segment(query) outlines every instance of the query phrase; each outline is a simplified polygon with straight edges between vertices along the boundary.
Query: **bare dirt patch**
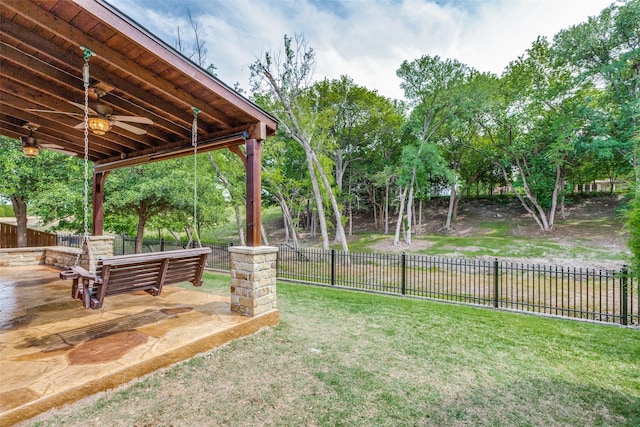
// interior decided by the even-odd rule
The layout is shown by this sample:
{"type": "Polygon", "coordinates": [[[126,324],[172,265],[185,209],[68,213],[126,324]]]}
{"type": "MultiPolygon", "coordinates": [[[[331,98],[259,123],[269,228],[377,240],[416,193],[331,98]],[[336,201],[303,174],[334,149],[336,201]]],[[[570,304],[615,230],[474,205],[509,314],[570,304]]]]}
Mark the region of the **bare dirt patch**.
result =
{"type": "MultiPolygon", "coordinates": [[[[372,244],[369,249],[380,253],[424,252],[434,245],[426,236],[433,235],[463,237],[486,236],[494,232],[496,224],[500,227],[506,229],[507,236],[537,239],[555,244],[566,249],[566,254],[570,255],[577,246],[588,252],[588,248],[595,248],[593,257],[586,255],[578,260],[571,256],[564,257],[556,253],[533,258],[510,257],[501,259],[514,262],[563,265],[575,267],[610,269],[619,269],[624,262],[602,259],[597,254],[605,250],[610,254],[621,254],[619,258],[629,253],[627,246],[628,235],[620,211],[623,202],[620,196],[607,194],[596,196],[573,195],[568,198],[564,220],[557,214],[554,230],[543,232],[515,198],[500,197],[488,198],[463,198],[460,202],[458,214],[451,230],[443,230],[448,206],[448,198],[437,198],[423,203],[419,232],[413,239],[410,246],[403,244],[393,246],[395,223],[391,223],[389,236],[372,244]]],[[[354,221],[354,233],[367,232],[381,233],[371,217],[358,216],[354,221]]],[[[474,253],[477,247],[471,245],[467,247],[451,247],[451,252],[448,256],[458,257],[465,253],[474,253]]],[[[319,246],[319,238],[310,238],[303,234],[300,242],[302,246],[319,246]]],[[[280,235],[274,233],[273,244],[281,243],[280,235]]]]}
{"type": "Polygon", "coordinates": [[[433,245],[433,243],[426,240],[416,240],[409,246],[402,244],[395,246],[393,244],[393,238],[381,240],[370,246],[371,249],[378,252],[393,253],[405,252],[409,249],[412,251],[419,251],[427,249],[433,245]]]}

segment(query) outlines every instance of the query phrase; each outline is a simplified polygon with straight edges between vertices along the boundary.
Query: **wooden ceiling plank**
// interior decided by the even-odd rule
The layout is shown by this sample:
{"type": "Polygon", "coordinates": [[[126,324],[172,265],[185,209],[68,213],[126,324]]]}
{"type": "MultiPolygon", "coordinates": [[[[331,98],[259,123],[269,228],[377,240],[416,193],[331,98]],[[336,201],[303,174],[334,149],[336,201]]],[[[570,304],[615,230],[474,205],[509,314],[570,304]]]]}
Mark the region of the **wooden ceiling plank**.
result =
{"type": "MultiPolygon", "coordinates": [[[[5,66],[0,66],[0,74],[6,77],[2,85],[3,97],[2,102],[7,102],[8,94],[13,94],[22,99],[21,108],[26,109],[36,107],[40,105],[53,110],[62,111],[71,111],[68,104],[63,101],[58,101],[51,97],[45,97],[39,92],[33,89],[23,86],[16,89],[16,83],[3,73],[9,68],[5,66]]],[[[143,145],[138,142],[134,141],[112,132],[109,132],[99,138],[103,140],[109,141],[118,146],[124,151],[133,151],[141,149],[143,145]]],[[[69,123],[68,115],[49,113],[38,113],[37,115],[41,117],[52,117],[56,116],[56,122],[65,123],[69,123]]],[[[78,120],[71,119],[76,123],[70,127],[72,127],[81,122],[82,118],[78,120]]],[[[75,129],[76,133],[82,131],[75,129]]]]}
{"type": "MultiPolygon", "coordinates": [[[[259,121],[266,123],[270,128],[270,134],[275,132],[277,125],[276,120],[261,109],[215,77],[208,73],[200,67],[194,66],[192,62],[181,55],[176,55],[174,50],[169,48],[155,37],[144,31],[138,24],[124,22],[114,13],[115,11],[106,4],[90,0],[73,0],[79,5],[90,11],[95,16],[138,44],[146,47],[146,49],[187,76],[191,80],[198,81],[212,91],[224,98],[230,104],[254,117],[259,121]]],[[[193,104],[202,110],[199,106],[193,104]]]]}
{"type": "MultiPolygon", "coordinates": [[[[68,102],[68,93],[59,92],[60,88],[52,82],[47,83],[48,90],[46,95],[38,91],[38,87],[42,85],[43,81],[30,75],[26,75],[17,67],[8,64],[5,60],[0,67],[0,74],[6,78],[3,84],[2,90],[8,93],[13,93],[27,100],[32,100],[34,104],[25,108],[34,108],[38,109],[38,106],[43,106],[52,110],[71,113],[75,113],[76,109],[81,115],[83,111],[72,106],[68,102]]],[[[146,145],[139,141],[143,138],[132,140],[122,135],[110,131],[101,138],[109,140],[131,151],[142,149],[146,145]]],[[[67,115],[59,114],[60,117],[70,117],[67,115]]],[[[82,121],[82,117],[75,123],[77,124],[82,121]]],[[[153,146],[154,144],[147,143],[146,146],[153,146]]],[[[41,116],[48,113],[39,113],[37,114],[41,116]]]]}
{"type": "MultiPolygon", "coordinates": [[[[80,90],[83,85],[82,79],[59,70],[37,59],[11,48],[7,48],[0,43],[0,49],[3,59],[7,59],[18,63],[26,69],[39,74],[48,79],[53,79],[65,85],[67,90],[75,92],[79,102],[80,98],[84,95],[80,90]]],[[[125,101],[116,96],[112,96],[102,100],[105,104],[107,103],[117,107],[122,110],[125,110],[125,106],[129,108],[125,112],[143,116],[149,112],[130,103],[130,101],[125,101]]],[[[167,139],[167,135],[161,132],[153,126],[144,126],[149,135],[161,140],[167,139]]],[[[115,111],[115,115],[121,115],[121,111],[115,111]]],[[[183,136],[185,132],[181,128],[183,136]]],[[[68,104],[67,108],[72,108],[68,104]]],[[[150,146],[156,144],[146,144],[150,146]]]]}
{"type": "MultiPolygon", "coordinates": [[[[0,122],[13,124],[21,130],[13,130],[17,136],[11,136],[17,139],[21,136],[27,136],[29,132],[23,127],[25,123],[38,123],[38,117],[22,111],[15,111],[6,105],[0,107],[0,122]]],[[[37,138],[59,145],[63,148],[81,155],[84,151],[84,143],[82,139],[76,138],[64,133],[55,131],[47,133],[43,138],[37,138]]],[[[90,160],[94,161],[105,156],[113,156],[118,153],[113,150],[109,150],[93,145],[89,148],[89,156],[90,160]]],[[[3,126],[3,132],[7,127],[3,126]]]]}
{"type": "MultiPolygon", "coordinates": [[[[199,147],[198,150],[200,153],[200,147],[207,146],[207,141],[210,141],[218,139],[226,139],[241,138],[246,139],[248,136],[245,126],[241,126],[227,130],[210,134],[206,139],[198,139],[198,143],[199,147]]],[[[193,152],[193,148],[191,138],[171,144],[169,144],[164,147],[157,147],[153,149],[148,149],[135,153],[129,153],[126,157],[144,156],[155,153],[168,147],[169,150],[190,148],[191,152],[193,152]]],[[[117,159],[113,158],[111,159],[103,159],[97,163],[112,162],[115,160],[120,160],[120,158],[117,159]]]]}
{"type": "MultiPolygon", "coordinates": [[[[151,150],[146,150],[126,158],[116,157],[99,161],[94,166],[94,172],[106,172],[115,169],[153,162],[172,159],[192,155],[193,149],[190,141],[180,142],[151,150]]],[[[229,135],[227,139],[209,143],[204,143],[198,148],[198,152],[201,153],[227,148],[231,146],[244,144],[246,133],[244,135],[236,134],[229,135]]]]}
{"type": "MultiPolygon", "coordinates": [[[[212,107],[203,103],[197,98],[185,92],[180,91],[180,95],[177,94],[176,88],[172,83],[160,78],[119,52],[115,51],[93,37],[74,27],[69,25],[54,15],[28,2],[20,2],[16,4],[9,2],[2,2],[3,6],[11,9],[20,15],[37,23],[48,30],[72,43],[91,49],[98,58],[93,58],[94,61],[105,61],[127,72],[151,83],[179,103],[186,103],[189,107],[194,106],[203,111],[212,107]]],[[[214,119],[223,130],[228,127],[226,114],[220,113],[214,119]]],[[[89,5],[83,5],[87,9],[92,11],[102,5],[93,2],[89,5]]],[[[107,21],[113,21],[110,17],[107,21]]]]}
{"type": "MultiPolygon", "coordinates": [[[[82,149],[78,152],[83,152],[84,146],[82,133],[75,129],[68,119],[46,117],[25,111],[24,107],[27,101],[11,95],[4,92],[0,92],[0,96],[3,100],[0,104],[0,111],[24,121],[34,123],[40,127],[49,127],[48,132],[71,141],[80,141],[80,144],[74,144],[82,149]]],[[[92,140],[91,148],[95,150],[96,154],[100,153],[101,157],[116,155],[122,151],[122,147],[116,144],[106,141],[92,140]]]]}
{"type": "MultiPolygon", "coordinates": [[[[105,82],[123,92],[136,98],[135,103],[143,104],[137,100],[141,100],[149,107],[156,107],[156,111],[160,111],[170,116],[167,118],[145,107],[138,107],[139,111],[131,111],[137,115],[142,115],[143,111],[153,113],[154,125],[171,134],[175,137],[183,137],[185,129],[190,127],[190,117],[183,111],[157,97],[150,96],[148,92],[109,72],[100,67],[92,66],[90,71],[92,76],[98,80],[105,82]]],[[[48,41],[37,37],[33,33],[22,31],[20,27],[11,22],[5,22],[0,40],[4,40],[7,37],[30,46],[39,45],[48,63],[58,63],[58,65],[52,65],[50,73],[61,65],[66,64],[77,70],[82,70],[83,60],[80,55],[72,55],[67,51],[48,41]]],[[[0,45],[0,50],[3,50],[2,55],[11,50],[0,45]]],[[[78,75],[77,84],[81,89],[83,84],[81,79],[78,75]]],[[[32,57],[30,61],[38,61],[32,57]]],[[[24,56],[29,56],[23,53],[24,56]]]]}

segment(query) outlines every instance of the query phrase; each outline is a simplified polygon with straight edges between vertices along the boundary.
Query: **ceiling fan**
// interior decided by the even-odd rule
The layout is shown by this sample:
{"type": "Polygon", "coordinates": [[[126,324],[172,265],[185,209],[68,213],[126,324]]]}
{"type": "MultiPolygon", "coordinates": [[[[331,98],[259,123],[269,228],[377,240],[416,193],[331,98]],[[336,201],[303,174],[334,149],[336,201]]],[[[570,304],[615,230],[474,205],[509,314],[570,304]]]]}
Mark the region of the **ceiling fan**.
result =
{"type": "MultiPolygon", "coordinates": [[[[153,124],[152,120],[146,117],[122,115],[113,115],[113,108],[101,102],[101,98],[106,95],[107,92],[97,86],[91,89],[97,96],[97,102],[89,103],[89,108],[88,127],[95,135],[103,135],[110,130],[113,125],[137,135],[142,135],[146,133],[144,129],[131,125],[125,122],[144,124],[153,124]]],[[[84,114],[64,111],[50,110],[28,109],[25,111],[41,113],[63,114],[82,119],[84,114]]],[[[67,101],[72,105],[84,111],[85,107],[83,104],[67,101]]],[[[84,129],[84,121],[73,127],[77,129],[84,129]]]]}
{"type": "Polygon", "coordinates": [[[77,156],[77,153],[63,149],[64,148],[56,144],[48,143],[42,143],[33,136],[33,132],[38,129],[38,125],[31,123],[27,123],[21,127],[29,130],[29,135],[20,137],[22,144],[23,153],[28,157],[32,158],[38,155],[41,148],[73,156],[77,156]]]}

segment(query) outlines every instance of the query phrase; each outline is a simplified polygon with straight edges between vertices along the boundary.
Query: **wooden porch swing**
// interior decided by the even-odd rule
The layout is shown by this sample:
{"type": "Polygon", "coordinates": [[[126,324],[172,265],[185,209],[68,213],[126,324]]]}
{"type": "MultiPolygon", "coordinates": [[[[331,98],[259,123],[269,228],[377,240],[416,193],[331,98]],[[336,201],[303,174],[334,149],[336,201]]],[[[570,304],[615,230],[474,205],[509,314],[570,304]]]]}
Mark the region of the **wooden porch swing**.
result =
{"type": "MultiPolygon", "coordinates": [[[[190,282],[195,286],[201,286],[203,273],[207,258],[211,251],[210,247],[202,247],[197,229],[197,115],[199,110],[194,107],[194,117],[192,131],[192,138],[194,165],[194,233],[199,247],[189,249],[106,257],[97,260],[95,274],[78,265],[81,253],[76,258],[75,265],[60,273],[60,279],[73,280],[72,295],[73,299],[81,299],[85,308],[98,309],[103,306],[104,299],[108,296],[139,291],[145,291],[153,296],[159,296],[164,285],[186,282],[190,282]]],[[[89,113],[88,94],[90,81],[89,74],[89,58],[95,54],[83,46],[85,63],[83,69],[83,76],[85,93],[84,138],[85,149],[84,164],[84,231],[82,246],[87,248],[90,264],[93,259],[88,229],[88,121],[89,113]]]]}

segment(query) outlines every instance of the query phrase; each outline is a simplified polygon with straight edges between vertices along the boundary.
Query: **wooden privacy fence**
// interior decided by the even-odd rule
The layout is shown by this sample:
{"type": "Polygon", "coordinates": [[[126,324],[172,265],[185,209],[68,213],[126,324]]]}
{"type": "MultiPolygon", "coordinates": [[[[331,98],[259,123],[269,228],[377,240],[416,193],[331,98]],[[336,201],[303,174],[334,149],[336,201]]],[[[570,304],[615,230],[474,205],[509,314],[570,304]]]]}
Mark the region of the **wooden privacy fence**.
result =
{"type": "MultiPolygon", "coordinates": [[[[57,238],[56,234],[43,232],[31,229],[27,229],[27,247],[56,246],[57,244],[57,238]]],[[[0,248],[17,248],[17,226],[0,222],[0,248]]]]}

